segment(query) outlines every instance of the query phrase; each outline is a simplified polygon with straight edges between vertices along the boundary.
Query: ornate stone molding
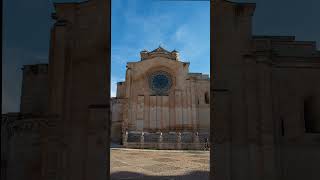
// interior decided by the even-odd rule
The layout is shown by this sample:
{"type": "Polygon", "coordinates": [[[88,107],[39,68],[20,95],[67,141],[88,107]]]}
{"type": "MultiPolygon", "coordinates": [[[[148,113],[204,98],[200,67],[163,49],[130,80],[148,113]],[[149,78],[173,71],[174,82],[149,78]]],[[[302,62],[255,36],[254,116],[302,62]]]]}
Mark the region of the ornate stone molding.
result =
{"type": "Polygon", "coordinates": [[[57,125],[55,120],[50,118],[32,118],[28,119],[23,119],[17,120],[10,122],[7,124],[8,136],[9,138],[19,133],[41,133],[39,132],[43,129],[49,128],[53,128],[57,125]]]}
{"type": "Polygon", "coordinates": [[[149,52],[146,50],[144,50],[140,52],[141,58],[141,60],[145,60],[150,59],[156,57],[163,57],[174,60],[179,60],[179,53],[175,50],[174,50],[170,52],[160,46],[158,48],[150,52],[149,52]]]}
{"type": "Polygon", "coordinates": [[[112,98],[111,101],[111,105],[125,103],[127,100],[128,99],[122,98],[112,98]]]}

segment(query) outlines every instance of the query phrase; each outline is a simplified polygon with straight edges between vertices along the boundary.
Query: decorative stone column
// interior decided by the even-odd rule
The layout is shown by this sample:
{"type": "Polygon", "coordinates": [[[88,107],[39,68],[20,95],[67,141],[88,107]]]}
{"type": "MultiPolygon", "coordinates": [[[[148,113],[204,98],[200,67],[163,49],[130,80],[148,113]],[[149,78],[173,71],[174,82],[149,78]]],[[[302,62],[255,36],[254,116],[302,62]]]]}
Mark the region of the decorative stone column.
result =
{"type": "Polygon", "coordinates": [[[144,133],[142,130],[140,138],[140,148],[143,149],[144,147],[144,133]]]}
{"type": "Polygon", "coordinates": [[[177,149],[179,149],[180,151],[181,147],[181,132],[178,132],[177,139],[177,149]]]}
{"type": "Polygon", "coordinates": [[[158,145],[159,149],[162,149],[163,147],[163,139],[162,132],[160,132],[158,145]]]}
{"type": "Polygon", "coordinates": [[[123,146],[126,147],[127,147],[128,131],[124,131],[126,132],[123,134],[123,146]]]}
{"type": "Polygon", "coordinates": [[[199,135],[197,131],[196,133],[194,133],[193,143],[195,148],[195,149],[200,150],[200,146],[199,135]]]}

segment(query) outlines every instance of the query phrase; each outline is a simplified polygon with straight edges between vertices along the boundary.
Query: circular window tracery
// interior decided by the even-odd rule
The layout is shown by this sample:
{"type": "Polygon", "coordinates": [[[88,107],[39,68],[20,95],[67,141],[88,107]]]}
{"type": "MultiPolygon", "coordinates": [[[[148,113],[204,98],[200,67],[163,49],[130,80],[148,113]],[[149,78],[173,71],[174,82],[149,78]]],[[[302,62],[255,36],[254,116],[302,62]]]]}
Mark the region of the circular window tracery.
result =
{"type": "Polygon", "coordinates": [[[164,71],[159,71],[152,73],[149,79],[149,83],[151,90],[155,93],[159,95],[164,94],[166,94],[170,88],[172,84],[172,80],[170,74],[164,71]]]}

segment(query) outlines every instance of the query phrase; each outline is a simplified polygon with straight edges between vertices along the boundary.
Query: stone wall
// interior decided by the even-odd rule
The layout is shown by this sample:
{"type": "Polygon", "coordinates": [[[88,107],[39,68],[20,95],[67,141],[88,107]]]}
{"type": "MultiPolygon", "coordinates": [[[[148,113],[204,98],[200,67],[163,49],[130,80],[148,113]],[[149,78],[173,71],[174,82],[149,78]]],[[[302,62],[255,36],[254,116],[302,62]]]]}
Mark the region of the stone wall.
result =
{"type": "MultiPolygon", "coordinates": [[[[109,144],[107,142],[109,138],[110,117],[108,116],[111,111],[110,106],[109,88],[110,80],[108,77],[108,67],[110,67],[110,46],[109,42],[111,33],[110,22],[110,0],[92,0],[88,1],[69,3],[54,3],[55,12],[52,16],[55,21],[51,33],[51,42],[49,64],[50,62],[50,109],[49,113],[58,115],[61,122],[55,132],[51,132],[57,137],[47,140],[47,146],[48,148],[46,154],[52,160],[55,155],[65,164],[60,164],[55,168],[44,166],[42,172],[47,175],[47,178],[53,177],[56,179],[106,179],[109,171],[106,167],[106,161],[108,161],[109,144]]],[[[46,162],[50,164],[55,162],[46,162]]]]}
{"type": "Polygon", "coordinates": [[[292,40],[283,41],[279,42],[274,39],[271,44],[274,50],[278,54],[271,60],[275,63],[272,67],[272,83],[273,105],[273,117],[276,129],[275,136],[279,145],[276,151],[278,154],[277,159],[279,163],[278,168],[281,179],[292,180],[304,178],[309,179],[317,179],[320,175],[316,167],[320,159],[319,153],[320,151],[320,110],[320,84],[318,83],[320,75],[320,55],[316,48],[315,43],[311,42],[299,42],[292,40]],[[311,103],[306,103],[311,99],[311,103]]]}
{"type": "Polygon", "coordinates": [[[5,163],[2,167],[2,175],[3,179],[19,179],[23,180],[27,179],[34,180],[38,180],[42,179],[43,175],[39,170],[44,166],[43,147],[43,132],[47,131],[49,127],[51,127],[54,125],[50,119],[50,117],[28,114],[12,113],[8,113],[10,114],[3,115],[4,121],[2,125],[2,129],[1,133],[2,143],[1,152],[2,150],[2,159],[5,163]]]}
{"type": "Polygon", "coordinates": [[[111,132],[110,136],[111,142],[117,143],[121,143],[122,133],[123,118],[123,114],[125,110],[125,105],[126,101],[124,99],[112,98],[111,101],[111,132]]]}
{"type": "MultiPolygon", "coordinates": [[[[211,77],[213,78],[210,85],[211,99],[211,112],[210,132],[213,146],[210,152],[210,158],[211,162],[210,171],[213,179],[242,179],[263,179],[260,175],[257,176],[250,173],[257,172],[255,168],[259,160],[256,150],[259,145],[259,141],[252,139],[249,131],[251,126],[246,115],[249,114],[246,106],[245,91],[243,54],[250,50],[252,31],[252,18],[255,8],[255,4],[247,3],[238,3],[222,0],[216,0],[211,3],[211,14],[210,21],[212,29],[210,34],[211,42],[211,77]]],[[[258,134],[252,136],[259,138],[258,134]]],[[[272,165],[272,163],[266,163],[266,165],[272,165]]]]}
{"type": "Polygon", "coordinates": [[[20,112],[23,113],[36,113],[38,114],[47,112],[48,108],[48,94],[49,90],[48,83],[48,64],[38,64],[34,65],[26,65],[22,68],[23,72],[23,76],[21,94],[20,112]]]}
{"type": "MultiPolygon", "coordinates": [[[[153,51],[153,56],[138,62],[128,62],[125,82],[119,82],[117,85],[117,99],[126,99],[128,104],[127,112],[122,112],[127,119],[123,118],[127,125],[123,128],[132,131],[137,131],[156,132],[159,130],[166,132],[178,130],[199,131],[209,132],[210,106],[210,95],[209,91],[210,83],[209,76],[199,73],[189,73],[189,63],[180,61],[177,59],[172,59],[161,56],[163,54],[171,54],[160,47],[153,51]],[[150,75],[158,71],[166,71],[172,78],[172,85],[166,95],[155,95],[150,88],[149,79],[150,75]]],[[[113,109],[114,113],[118,114],[118,111],[126,111],[123,109],[119,110],[113,109]]]]}
{"type": "Polygon", "coordinates": [[[235,3],[223,0],[217,0],[212,3],[212,16],[211,20],[214,28],[212,32],[212,76],[214,77],[211,90],[214,95],[212,112],[211,129],[211,135],[214,145],[211,152],[211,162],[215,165],[211,167],[212,178],[220,179],[318,179],[319,173],[316,168],[319,161],[319,137],[318,128],[319,112],[314,110],[319,108],[319,84],[316,79],[320,76],[320,57],[314,42],[307,42],[295,41],[293,36],[252,36],[251,18],[255,8],[255,4],[247,3],[235,3]],[[306,118],[312,121],[312,129],[307,131],[306,118]],[[312,98],[312,103],[306,103],[312,98]]]}

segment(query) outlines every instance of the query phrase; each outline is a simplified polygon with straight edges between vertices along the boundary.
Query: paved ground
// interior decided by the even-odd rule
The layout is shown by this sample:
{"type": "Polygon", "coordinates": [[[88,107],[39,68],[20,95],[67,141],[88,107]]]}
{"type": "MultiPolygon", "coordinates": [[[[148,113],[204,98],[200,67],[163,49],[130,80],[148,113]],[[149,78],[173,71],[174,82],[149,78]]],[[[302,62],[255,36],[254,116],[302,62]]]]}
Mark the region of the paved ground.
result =
{"type": "Polygon", "coordinates": [[[146,180],[161,179],[174,180],[181,179],[185,180],[192,179],[204,180],[208,179],[209,173],[209,151],[181,151],[159,150],[143,150],[133,149],[115,148],[111,148],[111,179],[118,180],[123,179],[141,179],[146,180]]]}

